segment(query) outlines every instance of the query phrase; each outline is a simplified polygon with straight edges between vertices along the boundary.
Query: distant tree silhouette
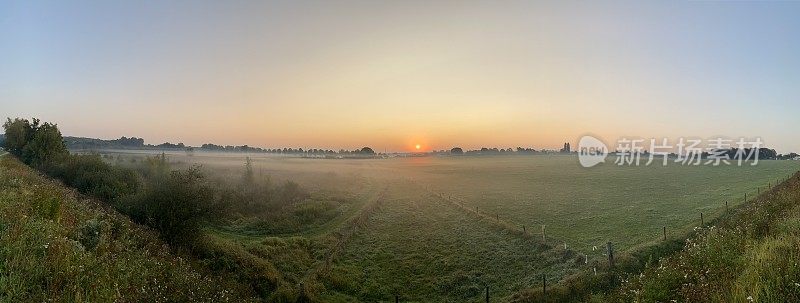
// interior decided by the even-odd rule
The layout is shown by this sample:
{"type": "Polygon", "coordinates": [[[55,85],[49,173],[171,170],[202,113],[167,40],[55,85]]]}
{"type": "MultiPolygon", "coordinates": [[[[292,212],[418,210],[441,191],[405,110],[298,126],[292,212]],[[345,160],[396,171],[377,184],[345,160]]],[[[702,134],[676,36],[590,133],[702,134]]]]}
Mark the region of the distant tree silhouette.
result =
{"type": "Polygon", "coordinates": [[[369,147],[363,147],[359,152],[360,154],[369,155],[374,155],[376,154],[373,149],[372,149],[369,147]]]}
{"type": "Polygon", "coordinates": [[[455,154],[460,155],[464,153],[463,149],[459,147],[453,147],[450,152],[451,154],[455,154]]]}

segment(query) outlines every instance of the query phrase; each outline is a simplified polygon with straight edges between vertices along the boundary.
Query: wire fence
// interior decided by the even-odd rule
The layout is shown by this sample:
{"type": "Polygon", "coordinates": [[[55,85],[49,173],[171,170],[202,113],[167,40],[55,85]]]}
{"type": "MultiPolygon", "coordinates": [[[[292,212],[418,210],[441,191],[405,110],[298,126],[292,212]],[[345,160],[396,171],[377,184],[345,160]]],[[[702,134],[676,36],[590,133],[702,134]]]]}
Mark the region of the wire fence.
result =
{"type": "MultiPolygon", "coordinates": [[[[583,254],[584,260],[584,265],[588,266],[591,260],[593,265],[599,262],[607,262],[608,268],[613,268],[615,260],[615,253],[613,241],[594,244],[565,236],[551,237],[547,235],[546,225],[541,223],[541,231],[538,236],[532,227],[515,222],[509,218],[501,217],[499,213],[482,212],[476,203],[470,203],[465,199],[452,195],[441,193],[433,190],[429,187],[420,185],[431,195],[455,207],[468,214],[475,216],[507,231],[511,234],[536,241],[555,249],[559,244],[563,243],[563,250],[566,252],[572,250],[568,243],[574,243],[585,248],[587,253],[590,248],[593,255],[590,260],[589,253],[583,254]]],[[[698,218],[687,225],[673,226],[674,230],[668,230],[668,226],[662,226],[660,235],[654,237],[654,241],[668,241],[670,234],[689,237],[689,233],[699,228],[705,228],[716,219],[731,211],[730,202],[726,197],[716,210],[711,213],[698,212],[698,218]],[[709,214],[713,215],[710,219],[709,214]]],[[[754,200],[790,180],[797,173],[776,179],[774,183],[770,181],[765,185],[756,186],[755,190],[747,190],[743,193],[741,205],[745,205],[749,201],[754,200]]],[[[547,278],[543,273],[541,283],[541,288],[544,295],[547,291],[547,278]]],[[[491,299],[489,286],[485,286],[485,301],[489,303],[491,299]]],[[[597,275],[597,266],[590,266],[593,273],[597,275]]],[[[399,296],[395,296],[395,302],[400,302],[399,296]]],[[[409,180],[418,185],[414,179],[409,180]]]]}

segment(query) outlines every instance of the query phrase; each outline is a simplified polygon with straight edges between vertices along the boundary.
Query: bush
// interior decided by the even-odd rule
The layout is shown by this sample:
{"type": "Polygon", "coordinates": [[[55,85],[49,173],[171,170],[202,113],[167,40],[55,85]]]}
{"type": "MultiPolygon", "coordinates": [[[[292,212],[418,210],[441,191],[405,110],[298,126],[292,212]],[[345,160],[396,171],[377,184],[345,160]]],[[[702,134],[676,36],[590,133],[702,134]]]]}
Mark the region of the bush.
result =
{"type": "Polygon", "coordinates": [[[136,195],[124,199],[120,206],[121,210],[131,216],[134,220],[157,229],[166,242],[178,245],[192,245],[200,233],[203,221],[211,220],[223,213],[221,194],[207,183],[204,176],[197,166],[184,171],[173,171],[165,179],[157,178],[151,179],[143,191],[136,195]]]}
{"type": "Polygon", "coordinates": [[[61,180],[66,184],[77,189],[79,192],[93,196],[107,202],[114,202],[118,201],[123,197],[134,194],[138,191],[141,186],[141,180],[133,170],[113,166],[103,162],[99,155],[68,155],[57,163],[52,163],[45,168],[46,173],[61,180]]]}
{"type": "Polygon", "coordinates": [[[89,219],[80,229],[79,241],[82,246],[89,250],[93,250],[97,246],[100,241],[100,235],[102,227],[101,222],[96,219],[89,219]]]}

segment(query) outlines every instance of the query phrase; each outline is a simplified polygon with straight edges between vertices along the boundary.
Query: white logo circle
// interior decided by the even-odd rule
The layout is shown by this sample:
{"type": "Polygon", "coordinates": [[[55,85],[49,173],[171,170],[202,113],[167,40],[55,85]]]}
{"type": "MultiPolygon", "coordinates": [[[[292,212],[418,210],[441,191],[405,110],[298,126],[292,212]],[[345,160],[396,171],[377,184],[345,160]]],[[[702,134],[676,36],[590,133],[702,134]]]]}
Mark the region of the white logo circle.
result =
{"type": "Polygon", "coordinates": [[[578,151],[580,164],[584,167],[592,167],[600,163],[603,163],[608,154],[608,148],[603,142],[596,138],[591,136],[583,136],[579,142],[579,149],[578,151]]]}

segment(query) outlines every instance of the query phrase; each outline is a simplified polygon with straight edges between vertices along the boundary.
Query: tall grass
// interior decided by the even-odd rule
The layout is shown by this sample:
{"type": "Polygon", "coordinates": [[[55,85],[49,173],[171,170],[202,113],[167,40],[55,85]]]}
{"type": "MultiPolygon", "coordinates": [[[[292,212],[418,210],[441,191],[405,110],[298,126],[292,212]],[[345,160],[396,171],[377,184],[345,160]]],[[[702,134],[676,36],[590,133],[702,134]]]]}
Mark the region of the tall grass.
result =
{"type": "Polygon", "coordinates": [[[249,294],[233,282],[194,268],[188,260],[173,256],[154,231],[139,226],[103,205],[92,201],[39,175],[10,156],[2,156],[0,163],[0,302],[38,302],[51,301],[74,302],[105,302],[118,301],[141,302],[179,302],[198,301],[239,302],[248,300],[249,294]]]}
{"type": "Polygon", "coordinates": [[[634,277],[617,291],[606,299],[618,301],[663,302],[674,300],[692,302],[797,302],[800,298],[800,268],[797,264],[800,259],[800,234],[796,233],[800,225],[800,178],[797,174],[788,180],[721,218],[708,227],[699,230],[697,235],[686,240],[683,250],[650,266],[639,275],[634,277]]]}

